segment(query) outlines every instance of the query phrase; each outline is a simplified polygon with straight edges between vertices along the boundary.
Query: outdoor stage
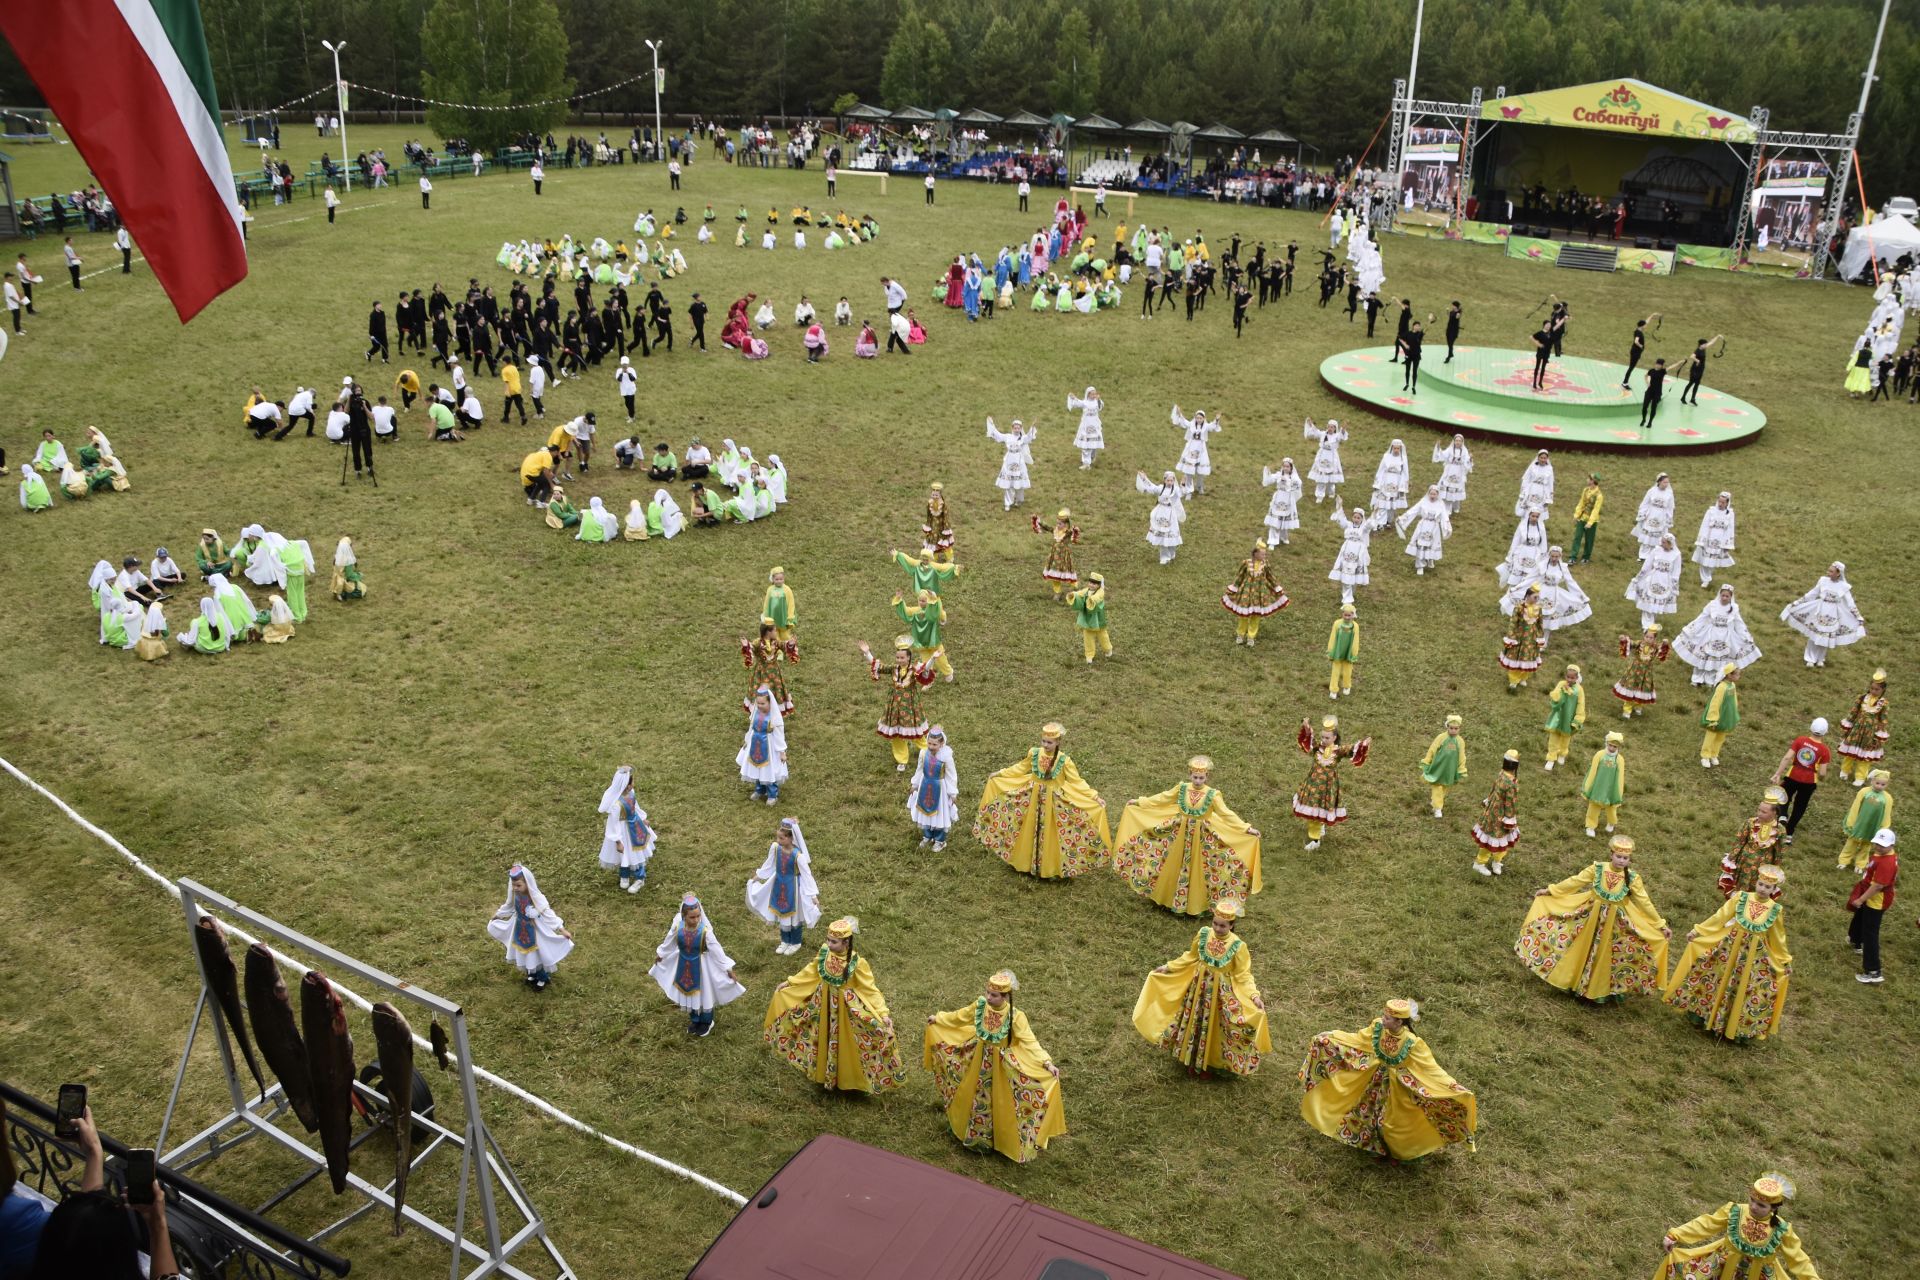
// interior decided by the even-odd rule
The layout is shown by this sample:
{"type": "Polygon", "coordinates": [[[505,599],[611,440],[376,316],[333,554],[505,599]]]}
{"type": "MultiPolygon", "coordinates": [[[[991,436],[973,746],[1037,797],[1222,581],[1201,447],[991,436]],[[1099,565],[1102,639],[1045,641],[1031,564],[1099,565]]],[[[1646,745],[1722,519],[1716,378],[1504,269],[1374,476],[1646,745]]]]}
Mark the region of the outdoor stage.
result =
{"type": "Polygon", "coordinates": [[[1501,438],[1555,448],[1630,453],[1673,453],[1717,450],[1752,443],[1767,422],[1757,406],[1702,384],[1699,407],[1678,403],[1685,379],[1670,373],[1652,432],[1638,426],[1646,364],[1635,372],[1630,390],[1620,386],[1625,365],[1578,357],[1554,359],[1539,392],[1530,387],[1534,358],[1530,351],[1457,345],[1453,362],[1444,365],[1445,347],[1429,342],[1417,393],[1402,392],[1402,367],[1391,363],[1392,346],[1355,349],[1329,356],[1320,367],[1321,378],[1335,394],[1382,415],[1472,437],[1501,438]]]}

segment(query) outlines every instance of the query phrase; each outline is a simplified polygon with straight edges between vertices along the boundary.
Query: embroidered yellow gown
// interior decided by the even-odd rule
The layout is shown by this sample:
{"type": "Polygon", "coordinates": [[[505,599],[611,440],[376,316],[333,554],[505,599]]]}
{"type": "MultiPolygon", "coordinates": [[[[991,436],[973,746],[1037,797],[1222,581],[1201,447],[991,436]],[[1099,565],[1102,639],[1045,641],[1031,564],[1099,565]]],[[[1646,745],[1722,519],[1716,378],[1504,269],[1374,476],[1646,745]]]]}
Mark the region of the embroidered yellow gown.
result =
{"type": "Polygon", "coordinates": [[[1697,925],[1666,987],[1663,998],[1713,1034],[1737,1041],[1762,1040],[1778,1030],[1788,988],[1793,957],[1789,954],[1783,904],[1756,892],[1738,892],[1711,917],[1697,925]]]}
{"type": "Polygon", "coordinates": [[[1669,940],[1661,933],[1666,924],[1653,905],[1638,871],[1614,868],[1610,862],[1596,862],[1585,870],[1551,886],[1545,895],[1533,898],[1513,951],[1527,968],[1549,984],[1591,1001],[1620,1000],[1631,994],[1659,994],[1665,978],[1669,940]]]}
{"type": "Polygon", "coordinates": [[[1051,1059],[1032,1034],[1026,1015],[1009,1004],[995,1011],[983,996],[968,1007],[936,1015],[925,1031],[923,1065],[931,1073],[946,1106],[946,1114],[955,1137],[971,1148],[990,1148],[1017,1162],[1031,1161],[1053,1138],[1066,1133],[1061,1082],[1050,1073],[1051,1059]]]}
{"type": "Polygon", "coordinates": [[[763,1038],[786,1062],[805,1073],[809,1079],[828,1088],[880,1093],[899,1086],[905,1073],[885,999],[875,984],[868,961],[856,953],[850,970],[845,956],[822,946],[815,958],[774,992],[763,1025],[763,1038]]]}
{"type": "Polygon", "coordinates": [[[1776,1211],[1771,1222],[1763,1226],[1747,1219],[1746,1205],[1731,1203],[1666,1232],[1676,1244],[1662,1259],[1651,1280],[1820,1280],[1794,1229],[1776,1211]]]}
{"type": "Polygon", "coordinates": [[[1147,1041],[1166,1049],[1191,1070],[1223,1069],[1238,1075],[1248,1075],[1258,1068],[1261,1054],[1272,1051],[1265,1011],[1258,1006],[1259,992],[1251,972],[1250,955],[1242,939],[1230,931],[1223,939],[1210,927],[1202,927],[1184,954],[1166,963],[1167,973],[1149,972],[1131,1015],[1135,1027],[1147,1041]]]}
{"type": "Polygon", "coordinates": [[[1328,1031],[1314,1037],[1298,1075],[1305,1092],[1300,1105],[1303,1118],[1323,1134],[1372,1153],[1403,1161],[1416,1159],[1458,1142],[1471,1143],[1477,1120],[1475,1096],[1440,1068],[1423,1040],[1405,1028],[1392,1037],[1379,1019],[1359,1032],[1328,1031]]]}
{"type": "Polygon", "coordinates": [[[1184,783],[1160,794],[1131,801],[1126,806],[1114,841],[1113,868],[1137,893],[1168,909],[1191,915],[1206,914],[1212,902],[1226,896],[1244,900],[1261,889],[1260,838],[1228,808],[1215,788],[1184,783]]]}
{"type": "Polygon", "coordinates": [[[1017,871],[1043,878],[1074,877],[1110,861],[1112,840],[1104,805],[1064,751],[1057,752],[1050,761],[1043,758],[1043,749],[1035,746],[1023,760],[988,776],[973,827],[974,837],[1017,871]]]}

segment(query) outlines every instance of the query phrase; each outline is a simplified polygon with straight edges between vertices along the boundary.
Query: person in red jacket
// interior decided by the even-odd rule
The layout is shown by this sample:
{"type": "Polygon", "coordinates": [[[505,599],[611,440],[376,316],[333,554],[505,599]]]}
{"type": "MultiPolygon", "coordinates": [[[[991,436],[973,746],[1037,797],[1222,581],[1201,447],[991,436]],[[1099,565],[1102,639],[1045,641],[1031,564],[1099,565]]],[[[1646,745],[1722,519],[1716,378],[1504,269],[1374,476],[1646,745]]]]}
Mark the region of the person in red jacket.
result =
{"type": "Polygon", "coordinates": [[[1879,984],[1883,982],[1879,939],[1882,917],[1894,904],[1898,867],[1895,832],[1884,827],[1871,838],[1872,852],[1862,877],[1849,896],[1848,907],[1852,914],[1849,930],[1849,939],[1857,953],[1861,954],[1863,969],[1855,978],[1862,984],[1879,984]]]}

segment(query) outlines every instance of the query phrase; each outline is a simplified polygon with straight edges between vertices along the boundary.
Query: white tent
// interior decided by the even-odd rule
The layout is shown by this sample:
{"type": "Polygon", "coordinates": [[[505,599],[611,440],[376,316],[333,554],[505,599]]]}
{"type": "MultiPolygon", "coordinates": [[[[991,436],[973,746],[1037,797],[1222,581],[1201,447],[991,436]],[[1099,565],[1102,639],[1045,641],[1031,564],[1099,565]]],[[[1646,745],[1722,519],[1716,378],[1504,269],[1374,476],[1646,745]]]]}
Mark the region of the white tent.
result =
{"type": "Polygon", "coordinates": [[[1851,231],[1841,258],[1841,274],[1844,279],[1855,280],[1866,268],[1870,257],[1886,264],[1909,252],[1920,258],[1920,232],[1909,219],[1895,215],[1888,215],[1851,231]]]}

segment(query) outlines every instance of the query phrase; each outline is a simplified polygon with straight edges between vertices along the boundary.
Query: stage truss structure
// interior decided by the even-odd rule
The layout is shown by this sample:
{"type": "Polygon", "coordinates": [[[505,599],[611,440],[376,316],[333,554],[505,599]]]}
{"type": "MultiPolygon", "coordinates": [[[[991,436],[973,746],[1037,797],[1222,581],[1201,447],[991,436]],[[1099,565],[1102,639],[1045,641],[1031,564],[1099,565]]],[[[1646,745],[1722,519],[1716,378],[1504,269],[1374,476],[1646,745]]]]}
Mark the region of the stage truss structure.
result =
{"type": "MultiPolygon", "coordinates": [[[[460,1133],[415,1110],[408,1113],[416,1136],[410,1177],[442,1147],[460,1152],[460,1180],[453,1224],[439,1222],[408,1202],[401,1209],[404,1219],[450,1248],[449,1279],[574,1280],[574,1274],[548,1234],[546,1223],[517,1179],[481,1115],[464,1011],[456,1004],[317,941],[189,878],[176,881],[191,948],[199,965],[193,934],[202,915],[211,915],[268,944],[278,963],[321,968],[331,983],[344,976],[376,989],[381,997],[446,1021],[464,1118],[460,1133]],[[538,1275],[513,1262],[514,1254],[535,1244],[547,1255],[548,1264],[538,1275]],[[510,1206],[522,1225],[503,1235],[502,1199],[510,1206]],[[468,1238],[469,1207],[477,1207],[479,1240],[468,1238]]],[[[181,1172],[203,1165],[252,1138],[262,1138],[307,1166],[302,1174],[266,1203],[270,1208],[326,1172],[326,1156],[315,1145],[275,1123],[291,1109],[278,1080],[258,1097],[238,1066],[229,1028],[202,970],[202,984],[156,1145],[162,1167],[181,1172]],[[203,1014],[210,1014],[230,1106],[226,1116],[170,1149],[167,1143],[203,1014]]],[[[316,1245],[374,1210],[394,1208],[392,1173],[379,1185],[349,1170],[347,1187],[362,1203],[310,1237],[316,1245]]],[[[388,1108],[386,1094],[356,1079],[355,1095],[373,1109],[388,1108]]],[[[413,1081],[399,1086],[409,1096],[413,1081]]],[[[428,1042],[414,1037],[424,1052],[428,1042]]]]}
{"type": "MultiPolygon", "coordinates": [[[[1733,250],[1735,262],[1745,261],[1754,230],[1752,201],[1766,163],[1790,152],[1813,153],[1827,166],[1829,179],[1809,269],[1809,278],[1824,279],[1833,257],[1832,248],[1853,176],[1863,114],[1850,114],[1844,134],[1830,134],[1770,129],[1768,108],[1755,106],[1748,117],[1756,135],[1753,145],[1726,143],[1745,173],[1733,250]]],[[[1479,145],[1493,135],[1480,129],[1483,94],[1477,85],[1466,103],[1410,98],[1405,78],[1395,78],[1386,170],[1394,175],[1391,198],[1386,204],[1383,229],[1391,231],[1398,217],[1407,168],[1407,138],[1426,121],[1460,133],[1458,172],[1452,219],[1463,219],[1474,155],[1479,145]]],[[[1507,97],[1505,85],[1495,90],[1495,99],[1507,97]]]]}

